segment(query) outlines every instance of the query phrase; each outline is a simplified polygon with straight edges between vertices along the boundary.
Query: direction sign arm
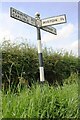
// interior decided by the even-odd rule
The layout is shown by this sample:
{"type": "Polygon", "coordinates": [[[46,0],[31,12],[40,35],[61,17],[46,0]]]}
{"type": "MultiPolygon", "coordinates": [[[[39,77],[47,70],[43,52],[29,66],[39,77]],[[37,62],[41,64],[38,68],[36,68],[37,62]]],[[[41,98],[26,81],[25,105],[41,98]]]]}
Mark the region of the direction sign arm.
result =
{"type": "Polygon", "coordinates": [[[10,17],[11,17],[18,20],[33,26],[36,27],[36,19],[35,19],[32,17],[24,13],[20,12],[20,11],[15,9],[11,7],[10,10],[10,17]]]}
{"type": "Polygon", "coordinates": [[[53,27],[48,26],[46,27],[41,27],[41,29],[47,32],[51,33],[55,35],[57,35],[57,32],[55,28],[53,27]]]}
{"type": "Polygon", "coordinates": [[[64,14],[62,15],[56,16],[48,18],[43,19],[41,20],[42,22],[42,27],[54,25],[65,23],[67,22],[66,19],[66,15],[64,14]]]}

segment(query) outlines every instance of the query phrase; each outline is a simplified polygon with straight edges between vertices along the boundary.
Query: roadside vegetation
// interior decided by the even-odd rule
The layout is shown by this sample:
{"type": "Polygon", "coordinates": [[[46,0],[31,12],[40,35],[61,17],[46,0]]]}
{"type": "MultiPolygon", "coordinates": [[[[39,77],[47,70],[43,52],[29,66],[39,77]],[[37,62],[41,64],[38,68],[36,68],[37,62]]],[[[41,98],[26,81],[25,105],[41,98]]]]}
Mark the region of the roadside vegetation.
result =
{"type": "Polygon", "coordinates": [[[79,58],[75,56],[74,56],[73,52],[69,53],[66,51],[60,51],[54,52],[53,49],[49,49],[49,50],[45,47],[43,50],[43,56],[44,62],[45,74],[46,82],[44,83],[40,83],[39,80],[39,66],[37,48],[28,44],[22,44],[18,45],[14,44],[11,44],[10,41],[4,41],[2,45],[1,46],[0,51],[2,51],[2,91],[1,89],[2,95],[2,114],[3,118],[78,118],[78,103],[79,105],[78,96],[78,71],[80,67],[79,62],[79,58]]]}

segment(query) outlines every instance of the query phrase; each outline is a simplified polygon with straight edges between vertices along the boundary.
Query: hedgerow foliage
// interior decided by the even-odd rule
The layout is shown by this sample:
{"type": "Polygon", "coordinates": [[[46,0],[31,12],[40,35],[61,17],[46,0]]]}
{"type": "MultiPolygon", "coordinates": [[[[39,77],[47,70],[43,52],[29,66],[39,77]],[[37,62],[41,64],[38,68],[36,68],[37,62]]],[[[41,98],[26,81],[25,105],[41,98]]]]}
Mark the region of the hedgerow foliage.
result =
{"type": "MultiPolygon", "coordinates": [[[[10,41],[4,41],[2,45],[1,44],[2,56],[2,76],[3,83],[7,81],[12,81],[13,83],[18,82],[17,80],[22,77],[23,78],[29,81],[34,82],[32,81],[37,81],[39,78],[39,68],[38,55],[37,48],[28,44],[18,44],[20,45],[10,43],[10,41]]],[[[71,53],[61,51],[59,52],[54,52],[51,48],[50,50],[45,47],[43,50],[44,70],[45,68],[45,79],[51,83],[54,81],[54,82],[58,81],[59,83],[63,81],[62,80],[67,78],[73,73],[77,72],[78,68],[78,58],[76,57],[71,53]]]]}

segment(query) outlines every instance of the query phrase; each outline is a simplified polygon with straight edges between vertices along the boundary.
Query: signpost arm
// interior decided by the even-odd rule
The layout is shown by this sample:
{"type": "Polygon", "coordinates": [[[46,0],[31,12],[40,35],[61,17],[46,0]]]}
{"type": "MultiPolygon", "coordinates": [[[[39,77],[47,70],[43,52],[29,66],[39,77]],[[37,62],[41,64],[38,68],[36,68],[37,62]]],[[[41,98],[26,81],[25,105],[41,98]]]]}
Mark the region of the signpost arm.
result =
{"type": "MultiPolygon", "coordinates": [[[[43,60],[42,51],[41,38],[40,28],[38,26],[37,29],[37,36],[38,48],[39,61],[40,67],[39,66],[40,72],[40,81],[43,82],[45,81],[44,77],[44,73],[43,60]]],[[[40,16],[37,12],[36,17],[36,19],[39,19],[39,15],[40,16]]]]}

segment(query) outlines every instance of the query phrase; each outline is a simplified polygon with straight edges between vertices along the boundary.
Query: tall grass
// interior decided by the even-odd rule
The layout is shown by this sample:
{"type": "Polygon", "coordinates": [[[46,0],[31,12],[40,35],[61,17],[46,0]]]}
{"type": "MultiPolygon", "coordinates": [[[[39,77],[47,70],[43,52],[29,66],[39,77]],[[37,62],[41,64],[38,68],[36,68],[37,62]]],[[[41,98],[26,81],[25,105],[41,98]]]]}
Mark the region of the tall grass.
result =
{"type": "Polygon", "coordinates": [[[43,84],[39,84],[37,83],[33,85],[31,86],[33,87],[29,88],[25,87],[24,89],[15,94],[10,92],[10,91],[5,94],[3,92],[2,97],[2,107],[3,113],[2,111],[3,117],[4,118],[77,118],[78,116],[78,87],[77,83],[74,83],[70,85],[66,84],[65,83],[63,87],[57,87],[49,86],[47,83],[43,84]]]}

